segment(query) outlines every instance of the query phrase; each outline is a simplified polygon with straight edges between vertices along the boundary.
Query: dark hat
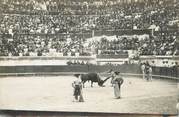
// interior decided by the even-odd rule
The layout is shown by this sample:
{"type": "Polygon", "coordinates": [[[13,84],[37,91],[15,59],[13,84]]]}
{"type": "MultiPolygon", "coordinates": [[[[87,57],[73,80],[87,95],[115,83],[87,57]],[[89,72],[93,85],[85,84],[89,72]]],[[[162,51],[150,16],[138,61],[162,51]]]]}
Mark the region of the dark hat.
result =
{"type": "Polygon", "coordinates": [[[113,72],[117,75],[119,75],[120,72],[118,71],[113,72]]]}
{"type": "Polygon", "coordinates": [[[74,76],[78,78],[80,75],[81,74],[74,74],[74,76]]]}

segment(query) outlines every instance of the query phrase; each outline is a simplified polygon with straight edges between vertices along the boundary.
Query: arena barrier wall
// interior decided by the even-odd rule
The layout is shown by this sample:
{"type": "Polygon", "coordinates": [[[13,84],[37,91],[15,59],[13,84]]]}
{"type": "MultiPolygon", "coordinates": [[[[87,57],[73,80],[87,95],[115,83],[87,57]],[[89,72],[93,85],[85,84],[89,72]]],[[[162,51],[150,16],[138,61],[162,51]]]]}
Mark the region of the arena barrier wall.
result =
{"type": "Polygon", "coordinates": [[[130,64],[131,65],[122,65],[114,66],[106,65],[102,66],[94,65],[65,65],[61,66],[49,65],[41,65],[35,66],[37,65],[27,66],[0,66],[0,73],[31,73],[48,72],[99,72],[97,73],[101,72],[108,71],[106,70],[112,69],[116,71],[120,71],[124,73],[140,73],[140,67],[138,65],[134,65],[130,64]]]}
{"type": "MultiPolygon", "coordinates": [[[[113,69],[115,71],[119,71],[124,74],[136,74],[138,75],[142,73],[139,65],[133,64],[124,64],[122,65],[113,66],[111,65],[105,65],[101,66],[97,65],[71,65],[57,66],[51,65],[47,66],[34,66],[36,65],[30,66],[0,66],[0,74],[1,76],[16,75],[57,75],[64,74],[62,75],[77,73],[84,73],[93,72],[102,73],[109,70],[109,69],[113,69]]],[[[179,76],[179,68],[177,67],[168,68],[164,67],[153,67],[153,75],[156,76],[161,76],[178,78],[179,76]]]]}

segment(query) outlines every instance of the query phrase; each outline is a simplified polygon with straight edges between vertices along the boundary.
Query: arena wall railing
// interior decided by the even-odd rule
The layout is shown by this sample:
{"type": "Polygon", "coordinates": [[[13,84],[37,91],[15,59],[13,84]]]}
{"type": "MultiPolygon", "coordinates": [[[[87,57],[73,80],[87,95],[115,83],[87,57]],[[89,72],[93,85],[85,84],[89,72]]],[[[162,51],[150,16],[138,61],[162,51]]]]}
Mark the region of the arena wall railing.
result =
{"type": "Polygon", "coordinates": [[[121,65],[114,66],[110,65],[78,65],[31,65],[15,66],[0,66],[0,73],[32,73],[49,72],[98,72],[98,73],[106,71],[110,69],[112,69],[116,71],[120,71],[126,73],[126,72],[135,73],[140,73],[140,67],[138,65],[132,64],[125,64],[121,65]]]}
{"type": "MultiPolygon", "coordinates": [[[[33,76],[46,75],[44,76],[53,75],[67,75],[80,74],[92,72],[96,72],[100,74],[101,75],[107,75],[107,71],[110,69],[112,69],[115,71],[119,71],[125,76],[131,76],[142,77],[142,73],[139,65],[131,64],[126,65],[124,64],[125,65],[113,66],[107,66],[87,65],[79,65],[61,66],[0,66],[0,75],[1,77],[8,76],[33,76]]],[[[179,69],[176,70],[178,71],[168,70],[171,68],[155,68],[153,72],[153,77],[156,78],[170,79],[177,80],[179,79],[178,77],[178,73],[179,69]]]]}
{"type": "MultiPolygon", "coordinates": [[[[1,76],[16,75],[27,75],[31,74],[35,75],[44,74],[53,74],[57,73],[61,74],[73,72],[76,73],[80,72],[84,73],[93,72],[101,73],[110,69],[112,69],[116,71],[120,71],[122,73],[141,74],[141,69],[139,64],[127,64],[127,63],[120,65],[111,65],[113,64],[105,65],[94,65],[90,64],[78,65],[79,64],[71,65],[61,65],[55,62],[53,64],[51,63],[52,61],[47,61],[50,60],[59,60],[57,61],[66,60],[84,60],[95,61],[95,57],[93,56],[89,57],[85,56],[75,57],[77,56],[65,57],[47,57],[43,56],[45,57],[0,57],[0,62],[2,63],[0,66],[0,74],[1,76]],[[36,61],[34,62],[35,63],[28,64],[30,61],[36,61]],[[23,64],[18,64],[20,63],[24,62],[22,61],[27,61],[23,64]],[[49,64],[43,64],[45,63],[43,62],[47,63],[49,62],[49,64]],[[37,62],[42,62],[40,63],[36,64],[38,63],[37,62]],[[40,60],[38,61],[37,61],[34,60],[40,60]]],[[[179,77],[179,67],[157,67],[153,66],[152,68],[153,72],[153,75],[163,76],[170,77],[179,77]]]]}

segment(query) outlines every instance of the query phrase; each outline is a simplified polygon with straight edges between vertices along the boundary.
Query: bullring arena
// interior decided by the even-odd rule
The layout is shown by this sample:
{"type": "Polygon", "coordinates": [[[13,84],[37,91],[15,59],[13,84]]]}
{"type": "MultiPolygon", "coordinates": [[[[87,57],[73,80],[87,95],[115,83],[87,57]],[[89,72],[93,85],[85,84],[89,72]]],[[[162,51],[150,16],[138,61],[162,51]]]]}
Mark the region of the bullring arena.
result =
{"type": "MultiPolygon", "coordinates": [[[[171,117],[179,115],[179,0],[0,0],[0,117],[73,117],[71,116],[80,117],[130,117],[134,115],[136,117],[171,117]],[[81,80],[84,81],[89,80],[99,82],[94,84],[94,88],[90,86],[90,82],[86,82],[85,87],[82,91],[84,98],[84,102],[74,101],[73,93],[77,94],[81,96],[80,87],[77,86],[75,91],[72,84],[76,78],[74,77],[82,73],[98,73],[100,78],[95,74],[96,77],[81,75],[81,80]],[[110,75],[114,78],[113,82],[116,87],[111,87],[111,79],[105,80],[110,75]],[[142,78],[144,74],[147,74],[147,81],[142,78]],[[122,73],[123,79],[118,76],[118,72],[122,73]],[[152,74],[154,79],[147,82],[152,74]],[[124,83],[119,87],[124,78],[124,83]],[[105,87],[97,86],[99,85],[105,85],[105,87]]],[[[80,81],[76,81],[79,85],[80,81]]]]}
{"type": "MultiPolygon", "coordinates": [[[[100,87],[94,83],[94,88],[90,87],[90,83],[86,82],[86,86],[83,90],[84,98],[85,102],[73,102],[73,92],[72,83],[76,78],[72,75],[62,75],[58,76],[13,76],[1,77],[0,80],[1,91],[0,96],[0,109],[11,110],[29,110],[52,111],[56,111],[79,112],[104,112],[127,113],[141,113],[164,114],[176,114],[177,92],[178,94],[177,86],[177,82],[173,80],[155,79],[151,82],[147,82],[140,77],[124,76],[124,82],[122,86],[122,99],[115,99],[114,97],[113,88],[110,83],[110,79],[105,83],[105,87],[100,87]]],[[[106,77],[102,76],[100,77],[103,79],[106,77]]]]}

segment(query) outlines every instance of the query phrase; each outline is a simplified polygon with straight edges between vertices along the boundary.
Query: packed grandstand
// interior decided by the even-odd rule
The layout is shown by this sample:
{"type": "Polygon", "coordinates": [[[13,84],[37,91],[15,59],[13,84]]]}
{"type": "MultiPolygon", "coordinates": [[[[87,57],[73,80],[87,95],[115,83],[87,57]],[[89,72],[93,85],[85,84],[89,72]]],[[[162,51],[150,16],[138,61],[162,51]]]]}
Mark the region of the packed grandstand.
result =
{"type": "Polygon", "coordinates": [[[57,55],[66,56],[68,55],[75,56],[78,52],[80,56],[103,55],[123,55],[128,54],[129,50],[135,51],[136,56],[145,55],[179,55],[179,35],[178,31],[179,27],[179,0],[134,0],[136,1],[128,0],[83,0],[79,1],[73,0],[1,0],[0,3],[0,56],[48,56],[55,55],[49,53],[57,53],[57,55]]]}

